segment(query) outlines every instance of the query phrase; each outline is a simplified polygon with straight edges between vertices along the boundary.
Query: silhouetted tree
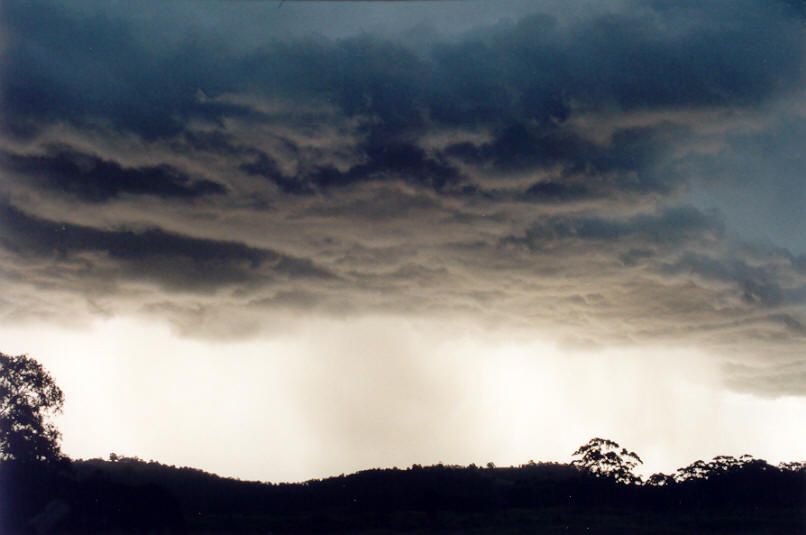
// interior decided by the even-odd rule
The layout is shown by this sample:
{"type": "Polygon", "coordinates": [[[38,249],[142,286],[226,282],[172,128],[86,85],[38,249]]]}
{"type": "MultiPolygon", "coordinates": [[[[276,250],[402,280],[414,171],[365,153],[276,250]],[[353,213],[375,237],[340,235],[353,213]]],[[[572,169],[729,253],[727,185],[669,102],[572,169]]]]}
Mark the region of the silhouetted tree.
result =
{"type": "Polygon", "coordinates": [[[649,486],[658,487],[663,487],[673,485],[675,481],[674,477],[666,474],[660,473],[655,473],[650,476],[645,483],[649,486]]]}
{"type": "Polygon", "coordinates": [[[62,459],[59,446],[60,434],[54,425],[46,421],[47,417],[62,410],[63,402],[63,394],[49,373],[35,360],[25,355],[11,356],[0,353],[0,460],[35,461],[55,462],[62,459]]]}
{"type": "Polygon", "coordinates": [[[767,466],[766,461],[752,457],[751,455],[745,454],[738,458],[732,456],[720,455],[715,457],[707,463],[701,460],[698,460],[691,464],[683,468],[679,468],[675,474],[674,479],[679,482],[693,480],[706,480],[713,477],[731,473],[735,473],[754,466],[767,466]]]}
{"type": "Polygon", "coordinates": [[[579,458],[574,460],[572,464],[581,470],[595,476],[611,478],[620,483],[638,483],[641,479],[633,473],[633,469],[639,464],[644,464],[637,454],[628,450],[611,440],[599,438],[594,438],[576,450],[572,455],[579,458]]]}
{"type": "Polygon", "coordinates": [[[679,482],[692,480],[707,479],[710,469],[709,464],[701,460],[698,460],[685,467],[679,468],[674,475],[675,480],[679,482]]]}
{"type": "Polygon", "coordinates": [[[781,470],[793,472],[802,472],[806,473],[806,461],[794,461],[790,462],[781,462],[778,466],[781,470]]]}

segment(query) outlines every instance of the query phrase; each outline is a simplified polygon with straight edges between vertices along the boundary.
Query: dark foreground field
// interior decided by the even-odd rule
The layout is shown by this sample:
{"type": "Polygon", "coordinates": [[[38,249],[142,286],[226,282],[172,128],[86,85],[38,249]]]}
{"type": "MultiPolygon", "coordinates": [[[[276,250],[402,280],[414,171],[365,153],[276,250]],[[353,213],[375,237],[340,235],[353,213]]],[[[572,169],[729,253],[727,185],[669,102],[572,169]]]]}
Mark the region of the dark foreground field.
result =
{"type": "Polygon", "coordinates": [[[447,511],[433,517],[414,511],[401,511],[390,513],[351,514],[340,511],[321,512],[313,515],[262,516],[226,515],[214,515],[193,519],[188,526],[188,533],[347,533],[386,534],[399,533],[422,534],[523,534],[527,533],[540,534],[685,534],[708,533],[739,534],[806,534],[802,518],[789,509],[676,511],[641,511],[624,508],[580,507],[548,507],[536,509],[510,509],[485,513],[460,513],[447,511]]]}
{"type": "Polygon", "coordinates": [[[268,533],[313,534],[332,533],[539,534],[641,534],[645,533],[678,534],[806,534],[806,472],[773,467],[760,460],[678,481],[668,478],[660,485],[626,484],[584,473],[571,465],[544,463],[505,468],[414,465],[407,469],[379,469],[300,483],[271,484],[223,478],[190,468],[180,468],[129,458],[83,460],[48,468],[12,463],[1,463],[3,533],[168,533],[201,534],[268,533]]]}

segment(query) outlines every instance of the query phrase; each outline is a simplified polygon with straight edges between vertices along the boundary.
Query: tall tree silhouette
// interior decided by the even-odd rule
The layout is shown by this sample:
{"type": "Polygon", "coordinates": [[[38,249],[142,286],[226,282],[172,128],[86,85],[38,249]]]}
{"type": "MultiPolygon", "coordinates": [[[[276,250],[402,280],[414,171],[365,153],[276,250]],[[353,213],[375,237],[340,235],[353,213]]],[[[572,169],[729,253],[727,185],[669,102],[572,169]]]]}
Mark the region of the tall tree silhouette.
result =
{"type": "Polygon", "coordinates": [[[621,447],[618,443],[607,439],[599,438],[593,438],[587,443],[579,447],[572,455],[578,458],[571,462],[576,467],[583,471],[599,477],[606,477],[611,478],[620,483],[637,483],[641,478],[633,473],[635,467],[643,462],[637,454],[621,447]]]}
{"type": "Polygon", "coordinates": [[[61,435],[54,425],[47,421],[48,417],[62,410],[64,399],[63,393],[51,376],[38,362],[26,355],[11,356],[0,353],[0,460],[35,461],[55,462],[62,459],[59,443],[61,435]]]}

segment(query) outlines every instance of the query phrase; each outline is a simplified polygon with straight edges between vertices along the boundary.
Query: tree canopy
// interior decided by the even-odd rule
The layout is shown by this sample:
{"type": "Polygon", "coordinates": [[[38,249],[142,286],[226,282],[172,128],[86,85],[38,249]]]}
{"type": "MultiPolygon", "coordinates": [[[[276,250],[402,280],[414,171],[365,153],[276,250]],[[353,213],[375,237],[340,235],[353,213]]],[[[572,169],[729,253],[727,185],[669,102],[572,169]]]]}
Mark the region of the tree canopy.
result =
{"type": "Polygon", "coordinates": [[[599,477],[609,477],[620,483],[639,483],[641,478],[633,473],[635,467],[643,462],[637,454],[621,447],[618,443],[611,440],[600,438],[594,438],[576,450],[572,455],[579,458],[574,460],[572,464],[581,470],[599,477]]]}
{"type": "Polygon", "coordinates": [[[59,443],[61,435],[55,426],[47,421],[50,416],[61,411],[64,403],[63,393],[51,376],[40,363],[26,355],[11,356],[0,353],[0,460],[37,461],[54,462],[62,459],[59,443]]]}

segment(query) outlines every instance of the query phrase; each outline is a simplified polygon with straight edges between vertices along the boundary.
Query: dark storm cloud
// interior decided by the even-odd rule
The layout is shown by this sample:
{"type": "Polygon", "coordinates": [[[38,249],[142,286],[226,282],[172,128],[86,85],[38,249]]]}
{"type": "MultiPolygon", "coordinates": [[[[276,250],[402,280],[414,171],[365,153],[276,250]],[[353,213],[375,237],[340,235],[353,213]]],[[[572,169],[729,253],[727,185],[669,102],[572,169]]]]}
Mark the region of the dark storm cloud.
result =
{"type": "MultiPolygon", "coordinates": [[[[753,266],[739,258],[715,258],[700,254],[686,254],[673,264],[665,265],[661,268],[661,272],[673,274],[686,273],[693,274],[706,279],[733,283],[737,283],[742,288],[742,297],[749,303],[762,305],[766,307],[776,307],[786,303],[795,304],[803,304],[804,287],[784,289],[779,282],[781,270],[790,266],[763,265],[753,266]]],[[[787,316],[780,316],[779,320],[790,326],[794,320],[787,316]]]]}
{"type": "Polygon", "coordinates": [[[624,109],[672,106],[745,104],[761,101],[800,78],[801,39],[799,23],[783,18],[784,12],[774,4],[747,2],[729,9],[719,5],[665,11],[637,10],[635,15],[615,14],[597,17],[569,29],[547,15],[535,15],[470,36],[458,43],[437,45],[429,56],[423,58],[403,46],[369,35],[337,41],[326,40],[271,44],[245,55],[237,55],[221,42],[192,39],[159,50],[121,21],[104,16],[80,17],[63,7],[33,2],[8,2],[2,15],[9,32],[3,88],[4,109],[14,112],[12,120],[67,118],[75,121],[103,117],[123,128],[149,135],[174,134],[191,115],[214,118],[233,111],[232,107],[196,98],[199,88],[211,96],[252,87],[269,94],[331,97],[348,115],[371,114],[381,119],[378,136],[424,127],[424,111],[432,122],[463,125],[527,119],[543,123],[561,122],[571,114],[571,104],[587,108],[616,105],[624,109]]]}
{"type": "Polygon", "coordinates": [[[507,237],[505,242],[525,245],[533,250],[562,246],[564,241],[597,241],[623,243],[627,241],[638,241],[661,247],[668,247],[698,238],[705,232],[719,232],[719,222],[690,207],[681,207],[656,215],[641,215],[621,221],[600,218],[554,217],[538,222],[528,229],[523,237],[507,237]]]}
{"type": "Polygon", "coordinates": [[[44,155],[0,154],[0,168],[25,176],[27,180],[38,182],[39,186],[72,195],[88,202],[102,202],[123,194],[147,194],[165,197],[191,198],[209,194],[222,194],[227,190],[219,184],[209,180],[193,180],[186,174],[168,164],[130,168],[123,167],[118,163],[72,150],[68,147],[56,147],[44,155]]]}
{"type": "Polygon", "coordinates": [[[47,220],[30,215],[7,203],[0,203],[0,225],[3,229],[0,243],[4,249],[23,258],[41,258],[68,261],[78,259],[87,261],[88,275],[92,276],[93,256],[82,258],[82,253],[97,253],[113,261],[116,268],[127,278],[151,280],[168,289],[213,290],[221,286],[247,284],[251,282],[270,282],[274,277],[319,279],[333,276],[307,260],[292,257],[269,250],[250,247],[242,243],[193,238],[155,229],[137,230],[104,230],[47,220]]]}
{"type": "Polygon", "coordinates": [[[602,153],[592,143],[588,143],[568,132],[555,129],[546,132],[540,125],[528,126],[520,121],[503,128],[496,132],[492,141],[478,146],[465,142],[449,146],[445,150],[446,154],[471,164],[482,165],[488,163],[494,167],[506,171],[552,166],[561,163],[569,163],[581,165],[592,164],[597,160],[596,153],[602,153]],[[587,162],[579,161],[579,157],[583,157],[587,162]]]}
{"type": "Polygon", "coordinates": [[[343,171],[332,165],[318,167],[298,176],[285,176],[274,159],[265,154],[260,154],[253,162],[242,164],[239,168],[249,174],[263,176],[276,184],[283,192],[293,194],[310,194],[318,190],[327,190],[365,181],[395,179],[406,181],[438,191],[443,191],[446,187],[458,182],[460,178],[458,171],[447,163],[428,157],[423,149],[415,145],[397,143],[378,146],[367,146],[365,154],[367,161],[343,171]]]}
{"type": "Polygon", "coordinates": [[[746,232],[757,238],[765,238],[784,243],[798,253],[806,252],[806,238],[802,230],[806,224],[806,212],[802,209],[806,201],[806,191],[803,187],[803,140],[806,136],[806,128],[801,114],[786,110],[770,127],[753,131],[732,133],[725,138],[732,150],[713,154],[705,154],[690,158],[684,164],[685,168],[700,170],[696,188],[708,201],[725,214],[732,224],[747,226],[746,232]]]}
{"type": "MultiPolygon", "coordinates": [[[[794,359],[806,337],[806,265],[800,227],[802,129],[803,18],[790,2],[744,1],[728,3],[632,2],[592,6],[562,3],[549,14],[525,12],[527,4],[496,3],[496,18],[479,18],[477,29],[453,33],[417,25],[444,7],[413,4],[408,16],[381,29],[352,4],[326,4],[331,21],[298,22],[316,5],[195,4],[191,29],[172,23],[185,9],[147,3],[131,14],[101,3],[4,2],[0,105],[3,115],[1,206],[0,267],[15,293],[7,315],[43,310],[44,291],[104,286],[104,292],[87,292],[90,309],[140,311],[164,317],[190,336],[251,336],[282,315],[401,313],[470,317],[499,325],[537,329],[593,345],[687,341],[761,363],[770,354],[794,359]],[[235,42],[217,24],[244,28],[235,42]],[[279,31],[284,18],[297,20],[297,31],[279,31]],[[162,292],[142,290],[142,282],[158,284],[162,292]],[[157,6],[166,13],[165,21],[147,11],[157,6]],[[328,28],[322,36],[298,28],[328,28]]],[[[455,10],[491,12],[480,3],[455,3],[455,10]]]]}
{"type": "Polygon", "coordinates": [[[264,153],[260,153],[255,160],[249,163],[241,164],[239,168],[248,174],[261,176],[268,179],[277,185],[278,188],[285,193],[294,194],[310,194],[315,192],[307,179],[303,178],[285,176],[275,160],[264,153]]]}
{"type": "Polygon", "coordinates": [[[625,111],[664,108],[754,105],[786,90],[801,77],[801,28],[779,5],[748,2],[730,10],[716,5],[675,9],[651,4],[628,14],[610,13],[569,26],[548,15],[534,15],[469,34],[457,42],[438,43],[425,55],[369,34],[335,41],[324,38],[293,42],[275,42],[238,54],[222,42],[189,37],[159,49],[122,21],[102,15],[80,17],[66,7],[10,1],[3,13],[8,33],[2,95],[8,131],[30,133],[47,122],[67,120],[84,127],[102,122],[152,138],[173,136],[183,131],[193,145],[233,149],[223,134],[208,139],[187,133],[188,120],[200,120],[220,124],[225,118],[241,117],[260,122],[270,119],[256,110],[214,97],[241,91],[254,91],[269,97],[332,102],[348,117],[372,117],[362,128],[367,139],[355,149],[363,161],[347,169],[314,162],[290,175],[277,164],[277,156],[245,145],[238,148],[245,157],[240,170],[267,178],[285,193],[301,194],[362,181],[401,177],[439,192],[467,179],[452,161],[482,172],[515,173],[561,166],[561,177],[548,183],[534,183],[521,191],[523,200],[574,200],[582,196],[602,197],[630,189],[662,192],[677,187],[680,177],[656,168],[668,148],[668,132],[657,128],[627,128],[615,133],[609,146],[598,146],[563,125],[572,115],[617,107],[625,111]],[[493,139],[479,145],[464,141],[425,154],[416,139],[430,130],[449,127],[489,129],[493,139]],[[615,173],[632,178],[603,186],[598,176],[615,173]]]}
{"type": "Polygon", "coordinates": [[[367,162],[352,167],[345,172],[340,171],[332,166],[318,169],[311,178],[312,182],[318,186],[325,189],[380,177],[385,178],[396,178],[435,190],[441,191],[459,180],[459,172],[448,164],[428,157],[422,148],[409,144],[384,144],[379,146],[368,146],[366,152],[367,162]]]}
{"type": "Polygon", "coordinates": [[[213,89],[226,89],[224,65],[217,62],[217,44],[187,42],[163,55],[159,49],[149,45],[148,38],[134,33],[125,21],[100,13],[88,14],[71,12],[69,6],[39,2],[10,2],[4,4],[2,16],[7,33],[4,53],[6,60],[3,70],[2,96],[7,128],[19,134],[31,134],[43,122],[67,120],[86,127],[98,120],[110,122],[122,130],[132,130],[148,137],[171,135],[182,130],[184,121],[191,116],[215,117],[219,107],[211,105],[201,107],[195,95],[198,88],[203,86],[213,89]]]}
{"type": "Polygon", "coordinates": [[[588,194],[588,189],[584,186],[580,184],[566,184],[555,182],[538,182],[527,188],[521,197],[526,200],[537,201],[561,201],[584,197],[588,194]]]}

